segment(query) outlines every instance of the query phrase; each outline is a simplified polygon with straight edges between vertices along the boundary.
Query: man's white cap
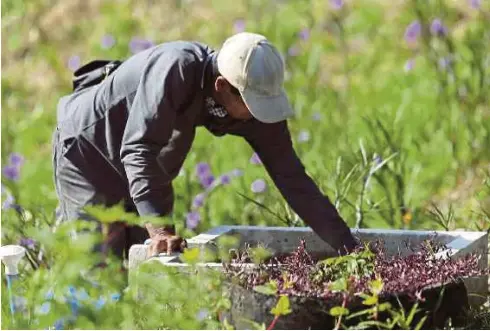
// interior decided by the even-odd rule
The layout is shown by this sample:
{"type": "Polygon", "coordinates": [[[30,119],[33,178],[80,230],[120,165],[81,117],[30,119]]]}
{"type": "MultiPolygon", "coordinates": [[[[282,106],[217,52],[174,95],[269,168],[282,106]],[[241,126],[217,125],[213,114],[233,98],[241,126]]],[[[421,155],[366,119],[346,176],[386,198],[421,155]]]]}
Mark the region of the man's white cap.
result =
{"type": "Polygon", "coordinates": [[[284,62],[277,48],[273,45],[262,35],[245,32],[233,35],[225,41],[217,56],[217,63],[220,74],[232,85],[239,90],[244,101],[251,113],[258,121],[266,123],[275,123],[286,119],[294,114],[283,86],[284,78],[284,62]]]}

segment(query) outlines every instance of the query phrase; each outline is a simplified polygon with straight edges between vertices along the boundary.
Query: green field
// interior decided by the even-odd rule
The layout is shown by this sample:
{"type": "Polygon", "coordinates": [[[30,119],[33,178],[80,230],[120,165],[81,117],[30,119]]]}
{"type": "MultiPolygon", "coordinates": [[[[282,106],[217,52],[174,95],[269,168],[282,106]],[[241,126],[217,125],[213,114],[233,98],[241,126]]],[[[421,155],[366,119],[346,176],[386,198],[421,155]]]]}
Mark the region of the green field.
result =
{"type": "MultiPolygon", "coordinates": [[[[47,291],[53,284],[82,286],[78,271],[92,261],[88,252],[94,239],[88,236],[69,243],[64,235],[65,228],[53,234],[53,213],[57,202],[52,177],[51,135],[55,125],[57,100],[71,90],[72,69],[95,58],[122,59],[150,45],[177,39],[202,41],[218,49],[226,37],[243,30],[265,34],[284,53],[287,69],[286,89],[297,115],[288,122],[295,148],[310,175],[335,204],[349,226],[401,229],[463,229],[485,231],[490,228],[490,26],[490,5],[489,1],[443,0],[364,0],[338,1],[316,0],[255,0],[231,2],[220,0],[129,1],[87,0],[5,0],[2,7],[2,246],[31,238],[36,242],[29,250],[30,262],[22,265],[32,312],[44,302],[39,293],[47,291]],[[20,154],[24,161],[17,167],[11,164],[12,153],[20,154]]],[[[246,142],[236,137],[215,137],[201,127],[181,173],[174,183],[176,198],[173,220],[179,231],[189,236],[221,224],[305,225],[289,208],[262,166],[251,162],[253,152],[246,142]],[[203,190],[196,176],[195,167],[200,162],[208,162],[216,178],[238,168],[244,173],[226,185],[218,185],[200,209],[192,209],[193,198],[203,190]],[[199,212],[199,220],[196,228],[188,229],[186,218],[190,211],[199,212]],[[265,179],[266,187],[263,192],[253,192],[252,183],[265,179]]],[[[203,290],[200,284],[178,279],[171,285],[187,287],[186,291],[170,290],[170,283],[160,286],[161,293],[141,307],[134,308],[134,299],[126,298],[123,303],[83,314],[72,328],[220,328],[214,319],[201,320],[193,318],[202,307],[190,304],[185,293],[203,290]],[[171,298],[176,303],[182,302],[187,309],[170,309],[154,320],[142,318],[141,314],[159,310],[155,303],[171,298]]],[[[2,294],[2,318],[6,327],[45,328],[69,312],[65,303],[41,317],[32,316],[12,325],[5,289],[2,294]]],[[[115,264],[97,276],[104,289],[91,289],[90,296],[111,293],[123,282],[123,276],[114,276],[115,264]]],[[[203,305],[216,304],[217,298],[203,293],[203,305]]]]}

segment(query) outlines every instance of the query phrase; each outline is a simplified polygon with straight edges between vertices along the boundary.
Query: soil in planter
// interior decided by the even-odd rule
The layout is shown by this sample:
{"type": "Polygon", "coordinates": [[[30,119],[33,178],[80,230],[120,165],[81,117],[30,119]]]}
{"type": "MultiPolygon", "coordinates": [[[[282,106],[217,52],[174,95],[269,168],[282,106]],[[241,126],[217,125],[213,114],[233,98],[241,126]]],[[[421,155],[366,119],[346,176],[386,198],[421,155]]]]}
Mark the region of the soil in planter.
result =
{"type": "MultiPolygon", "coordinates": [[[[320,261],[309,254],[303,240],[295,251],[290,254],[272,257],[252,268],[246,268],[240,265],[251,261],[244,251],[233,259],[233,264],[225,264],[225,272],[232,282],[238,286],[235,290],[236,296],[241,298],[239,304],[257,305],[254,300],[267,302],[266,296],[255,293],[251,294],[254,298],[247,296],[243,290],[252,293],[258,285],[273,287],[277,295],[288,295],[308,317],[292,316],[296,320],[313,321],[313,311],[329,311],[328,308],[343,304],[351,308],[361,306],[362,299],[356,294],[370,292],[370,281],[380,279],[383,285],[379,295],[380,302],[384,301],[393,302],[396,295],[401,300],[404,307],[408,307],[410,303],[419,302],[429,310],[438,309],[438,315],[432,314],[425,325],[442,326],[448,317],[457,318],[467,306],[467,295],[461,278],[476,276],[489,272],[478,268],[478,256],[468,255],[457,260],[436,258],[435,254],[447,248],[433,239],[424,243],[409,256],[387,256],[384,251],[382,242],[374,243],[375,253],[360,246],[354,253],[348,256],[320,261]],[[444,300],[440,300],[440,290],[445,283],[446,292],[444,300]]],[[[252,317],[262,316],[265,320],[270,309],[257,316],[256,306],[252,317]]],[[[328,327],[328,313],[324,313],[323,324],[318,327],[328,327]]],[[[283,318],[284,327],[292,327],[287,322],[287,318],[283,318]]],[[[316,327],[313,325],[299,325],[299,328],[316,327]]],[[[247,313],[242,309],[242,315],[247,313]]]]}

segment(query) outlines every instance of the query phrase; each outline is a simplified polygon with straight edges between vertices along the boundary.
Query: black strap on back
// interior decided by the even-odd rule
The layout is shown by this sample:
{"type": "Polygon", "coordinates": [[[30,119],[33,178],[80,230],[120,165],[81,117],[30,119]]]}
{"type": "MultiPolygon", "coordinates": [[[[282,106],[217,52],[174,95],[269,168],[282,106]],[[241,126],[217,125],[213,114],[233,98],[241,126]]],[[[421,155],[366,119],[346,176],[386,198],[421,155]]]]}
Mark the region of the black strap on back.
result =
{"type": "Polygon", "coordinates": [[[74,72],[73,83],[73,91],[77,92],[91,86],[97,85],[101,82],[122,64],[122,61],[116,60],[95,60],[86,64],[78,69],[74,72]]]}

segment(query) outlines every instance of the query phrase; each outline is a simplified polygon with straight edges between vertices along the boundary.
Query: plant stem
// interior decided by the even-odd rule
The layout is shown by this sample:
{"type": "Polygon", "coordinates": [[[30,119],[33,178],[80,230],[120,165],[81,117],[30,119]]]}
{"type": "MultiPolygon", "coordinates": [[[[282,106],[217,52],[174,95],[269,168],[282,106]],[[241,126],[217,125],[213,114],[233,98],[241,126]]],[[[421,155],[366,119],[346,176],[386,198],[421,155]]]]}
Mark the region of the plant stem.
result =
{"type": "Polygon", "coordinates": [[[272,330],[274,327],[276,323],[279,318],[279,315],[276,315],[271,323],[267,329],[268,330],[272,330]]]}
{"type": "MultiPolygon", "coordinates": [[[[337,330],[341,327],[340,326],[342,320],[342,316],[344,315],[340,315],[338,320],[337,321],[335,328],[335,330],[337,330]]],[[[345,308],[347,303],[347,296],[345,293],[343,297],[342,308],[345,308]]]]}

